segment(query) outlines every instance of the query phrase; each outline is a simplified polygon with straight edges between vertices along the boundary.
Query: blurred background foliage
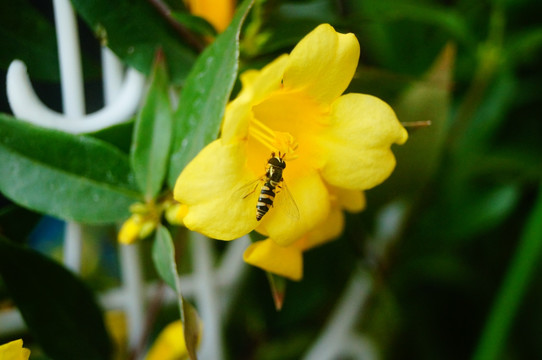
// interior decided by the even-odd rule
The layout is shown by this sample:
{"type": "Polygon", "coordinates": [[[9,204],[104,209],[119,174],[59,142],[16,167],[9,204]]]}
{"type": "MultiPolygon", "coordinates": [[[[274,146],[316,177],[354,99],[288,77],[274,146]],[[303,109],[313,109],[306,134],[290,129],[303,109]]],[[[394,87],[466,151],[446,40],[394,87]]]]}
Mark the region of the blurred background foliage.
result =
{"type": "MultiPolygon", "coordinates": [[[[404,146],[395,148],[399,166],[387,183],[367,192],[368,206],[362,214],[348,214],[346,230],[339,240],[306,253],[304,281],[288,284],[285,304],[281,312],[275,312],[264,272],[252,268],[227,324],[226,339],[230,359],[297,359],[315,339],[354,269],[362,266],[374,275],[374,288],[359,324],[360,331],[373,339],[384,359],[542,359],[542,282],[539,245],[542,241],[541,185],[542,175],[542,121],[538,104],[542,103],[542,3],[534,0],[455,1],[373,0],[257,0],[246,23],[241,42],[241,70],[260,67],[280,54],[289,51],[304,35],[322,22],[328,22],[341,32],[354,32],[361,44],[360,66],[348,91],[373,94],[392,104],[402,122],[432,121],[431,127],[409,128],[410,139],[404,146]]],[[[187,41],[146,1],[105,2],[75,0],[74,5],[80,14],[88,112],[102,107],[98,37],[118,54],[126,63],[148,73],[156,45],[163,45],[174,85],[180,87],[199,50],[203,36],[187,41]],[[94,19],[110,7],[108,34],[102,34],[94,19]],[[128,32],[139,35],[142,47],[133,51],[123,39],[128,32]]],[[[16,57],[26,62],[38,94],[51,107],[60,110],[57,55],[51,4],[27,0],[0,3],[0,66],[3,80],[10,61],[16,57]]],[[[35,228],[41,216],[1,198],[0,235],[19,242],[34,244],[48,235],[35,228]]],[[[117,284],[116,261],[110,253],[115,245],[110,239],[106,247],[89,241],[86,245],[103,258],[90,263],[82,275],[95,291],[117,284]]],[[[130,122],[94,135],[128,153],[132,127],[130,122]]],[[[192,31],[209,37],[208,24],[196,21],[192,31]]],[[[0,88],[0,111],[9,113],[4,86],[0,88]]],[[[187,13],[181,1],[167,0],[169,6],[181,14],[187,13]]],[[[0,307],[9,297],[0,282],[0,307]]],[[[174,18],[190,22],[183,14],[174,18]]]]}

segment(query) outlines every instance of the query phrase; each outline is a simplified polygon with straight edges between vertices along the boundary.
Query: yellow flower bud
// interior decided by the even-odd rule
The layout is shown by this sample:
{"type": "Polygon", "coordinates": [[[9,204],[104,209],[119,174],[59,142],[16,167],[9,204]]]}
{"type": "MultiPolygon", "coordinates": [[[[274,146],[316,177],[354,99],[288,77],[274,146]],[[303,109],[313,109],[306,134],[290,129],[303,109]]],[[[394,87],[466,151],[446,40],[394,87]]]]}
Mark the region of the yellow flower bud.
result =
{"type": "Polygon", "coordinates": [[[139,215],[132,215],[129,219],[124,222],[119,232],[118,237],[118,241],[122,244],[131,244],[138,240],[143,224],[139,215]]]}
{"type": "Polygon", "coordinates": [[[185,205],[177,203],[176,203],[167,207],[165,212],[165,216],[167,220],[170,224],[177,225],[183,225],[183,220],[188,211],[188,207],[185,205]]]}
{"type": "Polygon", "coordinates": [[[149,236],[156,229],[157,225],[157,221],[155,220],[146,220],[148,221],[144,221],[141,227],[139,234],[139,239],[143,239],[149,236]]]}

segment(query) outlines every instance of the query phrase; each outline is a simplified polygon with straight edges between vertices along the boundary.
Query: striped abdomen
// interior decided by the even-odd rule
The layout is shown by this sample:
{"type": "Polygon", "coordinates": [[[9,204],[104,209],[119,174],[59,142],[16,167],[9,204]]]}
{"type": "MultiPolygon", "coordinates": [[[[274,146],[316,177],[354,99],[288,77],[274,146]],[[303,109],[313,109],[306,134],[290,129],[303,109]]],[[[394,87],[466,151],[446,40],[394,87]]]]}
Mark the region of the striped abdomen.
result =
{"type": "Polygon", "coordinates": [[[274,181],[269,179],[262,187],[258,200],[257,206],[256,207],[257,211],[256,218],[259,222],[262,218],[269,210],[273,205],[274,200],[275,196],[275,189],[278,183],[274,181]]]}

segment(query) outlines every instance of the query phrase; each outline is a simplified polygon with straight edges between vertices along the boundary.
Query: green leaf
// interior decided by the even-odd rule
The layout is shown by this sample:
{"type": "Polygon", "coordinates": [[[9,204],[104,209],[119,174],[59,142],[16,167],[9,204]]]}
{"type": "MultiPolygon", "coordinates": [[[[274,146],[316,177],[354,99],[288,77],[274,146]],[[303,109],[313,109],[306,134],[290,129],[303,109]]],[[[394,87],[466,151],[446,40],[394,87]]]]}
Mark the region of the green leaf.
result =
{"type": "Polygon", "coordinates": [[[538,273],[540,256],[542,252],[542,222],[542,186],[539,187],[537,200],[525,224],[516,249],[487,319],[478,344],[472,357],[473,360],[497,359],[506,351],[504,349],[510,334],[514,319],[518,312],[526,294],[529,290],[529,286],[532,282],[534,275],[538,273]]]}
{"type": "Polygon", "coordinates": [[[153,199],[161,190],[168,166],[168,156],[171,142],[172,112],[168,92],[168,79],[164,55],[159,50],[154,66],[151,85],[143,107],[136,118],[131,153],[131,163],[134,170],[136,181],[147,200],[153,199]]]}
{"type": "Polygon", "coordinates": [[[206,145],[217,137],[227,103],[234,84],[238,69],[239,45],[239,38],[241,27],[247,14],[253,3],[253,0],[245,0],[239,7],[230,25],[199,57],[188,77],[180,97],[179,108],[175,115],[173,137],[173,151],[170,164],[168,180],[169,185],[173,188],[177,177],[187,163],[206,145]]]}
{"type": "Polygon", "coordinates": [[[244,38],[242,43],[243,47],[243,51],[247,51],[252,54],[272,54],[273,52],[290,50],[306,35],[323,22],[315,19],[288,19],[280,19],[280,25],[260,33],[255,37],[251,39],[244,38]]]}
{"type": "Polygon", "coordinates": [[[5,236],[18,242],[21,242],[28,238],[31,233],[42,217],[41,215],[18,206],[11,203],[0,208],[0,232],[5,236]]]}
{"type": "Polygon", "coordinates": [[[513,65],[520,64],[527,62],[531,59],[535,58],[537,52],[539,52],[542,45],[542,28],[539,27],[534,29],[530,29],[526,31],[522,31],[518,34],[514,36],[511,36],[510,43],[504,50],[506,52],[505,57],[506,61],[513,65]]]}
{"type": "Polygon", "coordinates": [[[136,189],[127,156],[109,144],[88,136],[67,134],[57,131],[40,128],[0,113],[0,187],[0,191],[13,201],[27,208],[64,219],[88,223],[109,223],[121,220],[129,215],[128,208],[133,202],[140,201],[140,197],[136,189]]]}
{"type": "Polygon", "coordinates": [[[56,81],[59,77],[57,48],[54,27],[32,6],[26,1],[2,1],[0,4],[0,37],[2,40],[2,51],[0,51],[0,67],[6,70],[13,59],[19,59],[25,62],[29,70],[30,76],[45,80],[56,81]]]}
{"type": "Polygon", "coordinates": [[[199,34],[212,37],[216,37],[217,33],[213,26],[207,21],[201,17],[192,15],[188,13],[182,12],[172,12],[172,16],[180,23],[189,29],[199,34]]]}
{"type": "Polygon", "coordinates": [[[177,281],[177,269],[175,259],[174,257],[175,251],[169,231],[164,226],[159,226],[156,231],[155,238],[152,249],[152,255],[155,267],[158,273],[165,283],[169,285],[174,291],[178,292],[179,288],[177,281]]]}
{"type": "Polygon", "coordinates": [[[348,14],[349,29],[360,36],[364,57],[368,57],[388,70],[392,70],[401,73],[421,73],[441,47],[446,41],[455,42],[472,50],[477,47],[477,38],[471,31],[465,17],[460,11],[451,6],[437,5],[433,2],[405,0],[401,1],[387,0],[368,0],[364,1],[352,1],[348,14]]]}
{"type": "Polygon", "coordinates": [[[451,40],[456,40],[465,45],[476,46],[475,40],[469,29],[468,24],[462,14],[449,7],[412,1],[402,2],[381,2],[384,12],[383,16],[389,21],[397,19],[405,20],[406,19],[421,24],[426,24],[432,26],[436,29],[443,30],[451,36],[451,40]]]}
{"type": "Polygon", "coordinates": [[[388,180],[374,190],[379,195],[389,200],[399,195],[415,195],[425,186],[438,167],[444,147],[444,143],[447,133],[447,128],[446,124],[450,107],[452,74],[455,57],[455,49],[450,43],[442,51],[423,80],[415,83],[403,93],[393,107],[397,114],[399,120],[407,124],[410,122],[431,121],[431,126],[419,129],[406,127],[409,132],[409,139],[403,146],[393,146],[393,151],[397,158],[397,164],[396,168],[388,180]]]}
{"type": "Polygon", "coordinates": [[[103,320],[103,316],[90,291],[77,277],[60,265],[35,251],[14,244],[0,237],[0,275],[32,334],[48,356],[56,360],[102,360],[111,358],[112,348],[103,320]]]}
{"type": "Polygon", "coordinates": [[[165,227],[161,225],[157,228],[152,250],[153,260],[158,273],[163,280],[176,292],[178,297],[180,314],[183,325],[183,330],[185,342],[190,359],[197,360],[197,356],[196,352],[199,341],[201,331],[200,326],[200,320],[196,310],[191,304],[184,299],[181,292],[175,259],[175,252],[170,233],[165,227]]]}
{"type": "Polygon", "coordinates": [[[446,233],[447,236],[460,240],[469,241],[473,235],[495,227],[504,222],[517,205],[521,194],[520,190],[516,184],[499,184],[492,186],[485,184],[482,186],[475,186],[471,183],[463,184],[460,191],[453,193],[458,198],[453,198],[454,202],[449,205],[451,214],[438,229],[446,233]]]}
{"type": "Polygon", "coordinates": [[[183,82],[196,57],[196,52],[183,42],[181,36],[168,21],[161,16],[157,9],[152,6],[150,1],[144,0],[118,0],[113,2],[106,0],[72,0],[73,6],[94,31],[101,41],[114,51],[124,62],[146,74],[151,72],[154,56],[158,48],[162,48],[165,54],[171,74],[172,80],[177,83],[183,82]]]}
{"type": "Polygon", "coordinates": [[[108,143],[116,147],[126,154],[130,152],[132,140],[133,129],[135,120],[133,118],[128,121],[117,124],[97,131],[92,133],[85,134],[108,143]]]}

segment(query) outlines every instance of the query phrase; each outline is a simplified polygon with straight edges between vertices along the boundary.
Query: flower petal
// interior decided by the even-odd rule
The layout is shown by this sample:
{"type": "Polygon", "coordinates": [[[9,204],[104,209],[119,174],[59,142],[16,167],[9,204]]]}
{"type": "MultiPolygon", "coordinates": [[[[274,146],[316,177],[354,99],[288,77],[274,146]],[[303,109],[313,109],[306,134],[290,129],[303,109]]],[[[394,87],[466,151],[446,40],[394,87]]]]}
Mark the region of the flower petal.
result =
{"type": "Polygon", "coordinates": [[[349,189],[366,190],[379,184],[389,176],[395,167],[395,158],[390,148],[393,143],[402,144],[407,140],[408,134],[398,121],[394,112],[385,102],[373,96],[361,94],[347,94],[337,99],[332,105],[329,123],[329,131],[322,133],[315,146],[320,150],[323,163],[321,171],[323,178],[332,185],[349,189]]]}
{"type": "Polygon", "coordinates": [[[289,90],[302,90],[319,101],[329,104],[343,93],[349,84],[355,72],[358,63],[360,50],[358,41],[353,34],[341,34],[336,32],[333,27],[328,24],[322,24],[302,39],[290,54],[290,61],[284,73],[284,89],[289,90]]]}
{"type": "Polygon", "coordinates": [[[318,173],[307,170],[305,175],[296,178],[289,182],[288,174],[285,172],[285,183],[291,193],[294,202],[288,201],[287,189],[284,189],[277,194],[274,207],[269,212],[262,220],[262,225],[255,230],[266,234],[278,244],[282,246],[287,246],[299,239],[327,217],[329,212],[330,202],[328,191],[318,173]],[[294,216],[297,210],[299,211],[299,217],[294,216]]]}
{"type": "Polygon", "coordinates": [[[339,207],[333,207],[329,213],[328,217],[309,232],[302,239],[295,243],[295,246],[299,248],[303,251],[305,251],[333,240],[340,236],[344,228],[344,215],[339,207]]]}
{"type": "Polygon", "coordinates": [[[293,246],[284,247],[277,245],[271,238],[263,241],[258,241],[250,245],[245,251],[243,257],[244,261],[252,265],[272,273],[298,281],[302,278],[303,266],[302,252],[297,247],[293,246]]]}
{"type": "Polygon", "coordinates": [[[235,10],[235,1],[233,0],[212,1],[208,0],[187,0],[186,2],[192,14],[202,17],[214,26],[218,32],[223,32],[227,27],[231,21],[235,10]]]}
{"type": "Polygon", "coordinates": [[[186,227],[194,231],[200,232],[209,237],[222,240],[231,240],[242,236],[253,230],[257,224],[255,217],[255,204],[243,200],[242,196],[236,197],[234,192],[245,184],[254,178],[245,166],[246,148],[244,143],[225,144],[220,140],[216,140],[204,148],[186,167],[178,178],[174,191],[174,198],[188,207],[188,211],[183,221],[186,227]]]}
{"type": "Polygon", "coordinates": [[[229,103],[226,109],[222,131],[222,139],[227,142],[232,141],[238,141],[247,137],[248,123],[252,115],[252,107],[269,94],[275,91],[281,87],[281,80],[283,76],[284,69],[288,62],[288,55],[283,55],[272,62],[260,70],[248,70],[241,75],[242,89],[239,94],[233,101],[229,103]]]}
{"type": "Polygon", "coordinates": [[[365,194],[361,191],[355,190],[351,190],[339,188],[334,188],[333,192],[337,198],[338,203],[347,211],[353,213],[362,211],[366,205],[366,201],[365,194]]]}
{"type": "Polygon", "coordinates": [[[153,344],[144,360],[171,360],[186,358],[188,355],[184,338],[182,321],[178,320],[167,325],[161,332],[153,344]]]}

